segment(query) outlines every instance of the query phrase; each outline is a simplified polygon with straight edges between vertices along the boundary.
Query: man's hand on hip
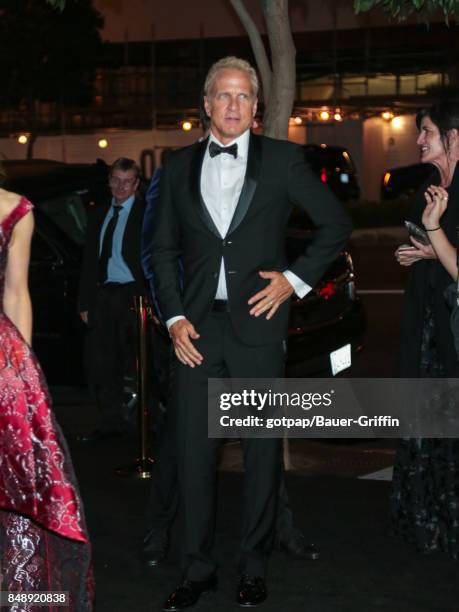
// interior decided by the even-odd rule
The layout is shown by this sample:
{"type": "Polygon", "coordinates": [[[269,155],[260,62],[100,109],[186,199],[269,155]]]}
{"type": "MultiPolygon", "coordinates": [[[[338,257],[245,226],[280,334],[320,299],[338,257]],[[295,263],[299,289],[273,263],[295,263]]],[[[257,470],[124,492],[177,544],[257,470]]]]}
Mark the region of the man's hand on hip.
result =
{"type": "Polygon", "coordinates": [[[249,299],[248,305],[256,304],[250,311],[250,314],[257,317],[266,312],[267,312],[266,320],[268,320],[272,318],[280,305],[294,293],[294,289],[283,273],[275,271],[260,271],[259,274],[262,278],[270,281],[269,285],[249,299]]]}
{"type": "Polygon", "coordinates": [[[180,362],[193,368],[197,365],[201,364],[204,359],[194,346],[191,340],[195,340],[200,337],[191,322],[184,318],[177,321],[170,326],[169,331],[174,347],[176,355],[180,362]]]}

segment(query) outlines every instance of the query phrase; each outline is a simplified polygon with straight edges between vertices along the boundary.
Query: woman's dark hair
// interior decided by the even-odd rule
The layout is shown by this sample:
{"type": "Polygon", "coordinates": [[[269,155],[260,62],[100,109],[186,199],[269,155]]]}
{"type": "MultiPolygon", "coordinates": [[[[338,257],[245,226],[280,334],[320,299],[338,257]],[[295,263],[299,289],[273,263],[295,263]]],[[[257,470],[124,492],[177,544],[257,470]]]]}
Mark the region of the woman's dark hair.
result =
{"type": "Polygon", "coordinates": [[[452,129],[459,129],[459,102],[458,98],[453,100],[445,100],[431,106],[432,107],[421,109],[416,116],[416,125],[419,131],[420,130],[423,117],[429,117],[439,130],[441,139],[444,145],[446,152],[448,143],[447,136],[448,131],[452,129]]]}
{"type": "Polygon", "coordinates": [[[0,160],[0,187],[1,185],[2,187],[6,180],[6,173],[5,169],[3,165],[0,160]]]}
{"type": "Polygon", "coordinates": [[[426,117],[430,117],[430,112],[428,108],[423,108],[418,111],[416,115],[416,126],[419,131],[421,128],[422,120],[426,117]]]}

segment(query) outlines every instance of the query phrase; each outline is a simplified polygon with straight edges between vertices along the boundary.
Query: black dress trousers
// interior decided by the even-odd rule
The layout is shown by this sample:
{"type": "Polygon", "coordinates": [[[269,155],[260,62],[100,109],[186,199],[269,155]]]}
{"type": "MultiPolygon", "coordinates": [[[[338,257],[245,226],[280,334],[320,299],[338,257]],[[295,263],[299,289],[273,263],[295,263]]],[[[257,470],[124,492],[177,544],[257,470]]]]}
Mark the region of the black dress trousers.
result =
{"type": "Polygon", "coordinates": [[[123,404],[124,382],[125,376],[135,377],[136,342],[137,338],[136,317],[134,309],[134,295],[139,294],[135,282],[123,284],[109,283],[100,286],[97,292],[92,322],[88,330],[86,349],[87,353],[86,360],[88,371],[88,379],[95,395],[101,414],[101,429],[105,431],[115,431],[125,429],[127,424],[123,412],[123,404]]]}
{"type": "MultiPolygon", "coordinates": [[[[228,313],[217,313],[211,312],[198,329],[201,338],[193,342],[203,357],[202,364],[194,368],[178,363],[175,372],[176,378],[171,408],[175,411],[181,500],[182,530],[182,567],[185,578],[191,580],[204,580],[216,572],[217,564],[214,554],[215,517],[216,507],[216,464],[220,440],[208,439],[208,378],[261,378],[282,377],[284,367],[284,350],[282,341],[260,346],[244,345],[235,334],[228,313]]],[[[243,507],[243,520],[239,572],[263,577],[266,571],[267,560],[273,546],[274,531],[281,465],[281,441],[277,439],[243,439],[245,471],[244,486],[240,496],[243,507]]]]}

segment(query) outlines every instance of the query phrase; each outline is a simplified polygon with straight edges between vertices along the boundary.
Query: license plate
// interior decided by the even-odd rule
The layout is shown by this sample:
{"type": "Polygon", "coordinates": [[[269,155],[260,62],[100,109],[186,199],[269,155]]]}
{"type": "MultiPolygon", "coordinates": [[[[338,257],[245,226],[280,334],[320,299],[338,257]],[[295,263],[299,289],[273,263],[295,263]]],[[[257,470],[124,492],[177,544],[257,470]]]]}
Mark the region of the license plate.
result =
{"type": "Polygon", "coordinates": [[[332,374],[334,376],[340,372],[350,367],[351,365],[351,346],[352,345],[348,344],[330,353],[330,358],[332,374]]]}

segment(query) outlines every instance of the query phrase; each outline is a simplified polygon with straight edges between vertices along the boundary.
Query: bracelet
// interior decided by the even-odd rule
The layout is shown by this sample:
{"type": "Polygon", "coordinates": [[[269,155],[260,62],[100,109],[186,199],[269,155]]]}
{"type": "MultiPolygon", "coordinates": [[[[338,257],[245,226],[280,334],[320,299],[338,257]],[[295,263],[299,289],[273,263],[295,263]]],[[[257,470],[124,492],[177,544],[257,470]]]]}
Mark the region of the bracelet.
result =
{"type": "Polygon", "coordinates": [[[427,232],[431,232],[436,231],[442,228],[440,227],[442,226],[438,226],[438,227],[430,229],[425,228],[426,233],[427,232]]]}

